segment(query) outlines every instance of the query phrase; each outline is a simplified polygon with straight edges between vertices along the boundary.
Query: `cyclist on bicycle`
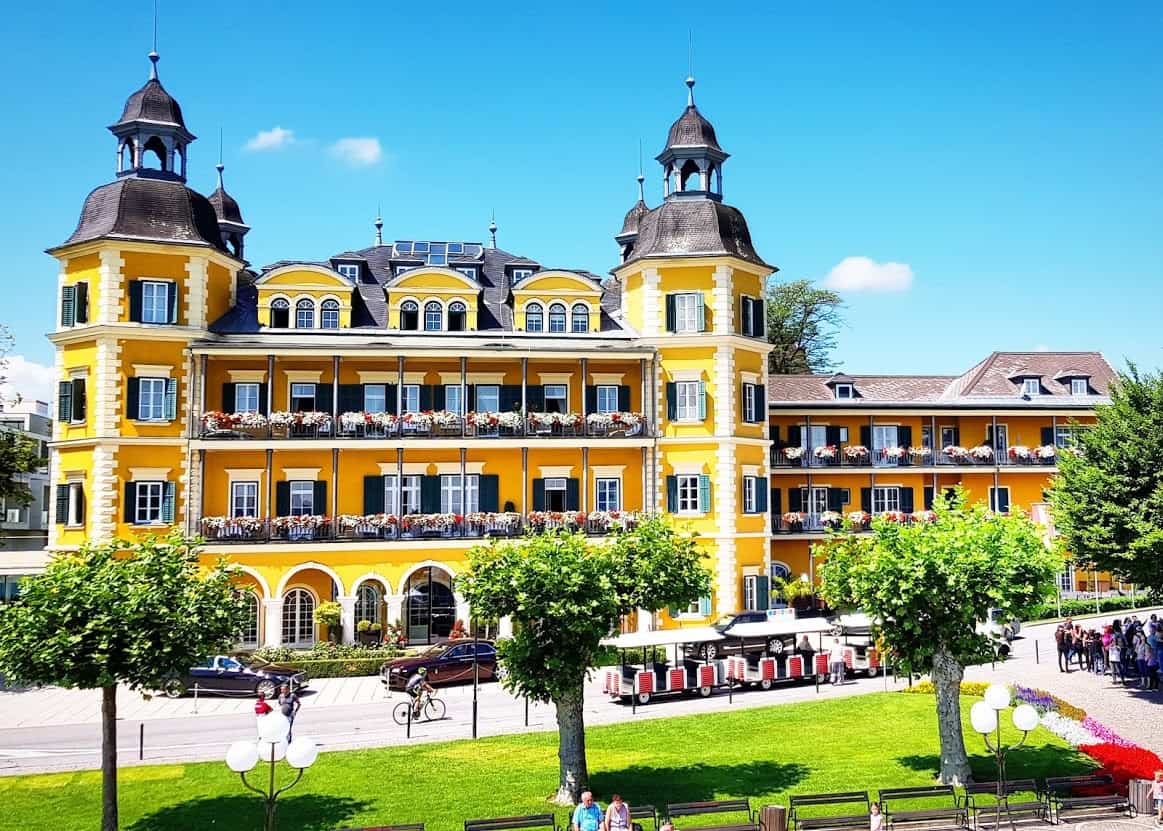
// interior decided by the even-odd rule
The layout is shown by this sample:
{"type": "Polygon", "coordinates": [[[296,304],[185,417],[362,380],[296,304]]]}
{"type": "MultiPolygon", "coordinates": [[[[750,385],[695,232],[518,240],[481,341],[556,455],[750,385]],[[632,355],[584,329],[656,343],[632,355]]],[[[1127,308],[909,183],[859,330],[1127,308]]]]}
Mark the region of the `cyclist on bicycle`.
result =
{"type": "Polygon", "coordinates": [[[426,681],[427,671],[427,667],[420,666],[417,670],[408,680],[405,685],[405,692],[413,699],[413,718],[419,718],[422,706],[422,696],[424,692],[435,693],[434,688],[426,681]]]}

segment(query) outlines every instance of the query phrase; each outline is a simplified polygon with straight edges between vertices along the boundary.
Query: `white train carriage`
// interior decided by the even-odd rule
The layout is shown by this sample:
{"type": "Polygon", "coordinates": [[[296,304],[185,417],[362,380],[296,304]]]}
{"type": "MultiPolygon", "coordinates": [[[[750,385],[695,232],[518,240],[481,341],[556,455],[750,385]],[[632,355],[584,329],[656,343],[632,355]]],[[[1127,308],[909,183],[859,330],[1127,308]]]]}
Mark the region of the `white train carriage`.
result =
{"type": "MultiPolygon", "coordinates": [[[[811,680],[816,676],[828,676],[827,651],[830,645],[824,641],[824,635],[833,631],[833,626],[824,618],[796,618],[791,614],[773,614],[766,622],[736,624],[725,631],[721,648],[730,654],[724,661],[727,680],[737,685],[756,686],[766,690],[778,683],[811,680]],[[800,639],[805,635],[816,640],[812,653],[799,653],[798,646],[800,639]],[[783,645],[789,640],[797,645],[795,654],[783,645]],[[754,649],[754,644],[768,644],[760,652],[754,649]],[[781,648],[772,652],[769,644],[778,644],[781,648]]],[[[855,653],[846,656],[846,661],[855,659],[855,653]]]]}
{"type": "Polygon", "coordinates": [[[704,697],[710,696],[714,688],[726,683],[724,661],[703,661],[684,656],[683,645],[722,641],[724,636],[712,627],[693,628],[625,634],[602,640],[603,645],[616,647],[624,656],[627,651],[642,651],[644,660],[640,663],[626,663],[602,668],[603,691],[614,699],[629,701],[635,705],[647,703],[660,695],[697,693],[704,697]],[[667,660],[669,650],[671,660],[667,660]]]}
{"type": "Polygon", "coordinates": [[[834,621],[837,635],[841,638],[845,648],[845,663],[849,672],[864,672],[870,677],[875,677],[883,670],[882,657],[876,645],[873,635],[873,622],[867,614],[861,613],[841,615],[834,621]]]}

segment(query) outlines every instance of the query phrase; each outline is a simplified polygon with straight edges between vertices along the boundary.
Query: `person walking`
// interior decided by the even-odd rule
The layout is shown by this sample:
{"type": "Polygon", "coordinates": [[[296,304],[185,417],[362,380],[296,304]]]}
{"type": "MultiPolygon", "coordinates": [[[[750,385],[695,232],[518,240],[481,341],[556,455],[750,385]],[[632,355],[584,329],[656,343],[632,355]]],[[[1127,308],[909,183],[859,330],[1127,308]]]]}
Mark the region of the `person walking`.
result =
{"type": "Polygon", "coordinates": [[[572,831],[606,831],[603,812],[599,804],[594,801],[592,792],[587,790],[581,793],[581,800],[574,810],[571,825],[572,831]]]}
{"type": "Polygon", "coordinates": [[[606,811],[605,822],[606,831],[631,831],[630,808],[618,793],[613,793],[610,803],[606,811]]]}
{"type": "Polygon", "coordinates": [[[844,655],[844,649],[838,638],[834,638],[834,642],[829,651],[829,659],[830,683],[836,685],[844,683],[845,670],[844,655]]]}
{"type": "Polygon", "coordinates": [[[1112,636],[1108,650],[1112,682],[1121,684],[1125,686],[1126,682],[1126,676],[1124,668],[1122,650],[1123,652],[1123,639],[1121,634],[1112,636]]]}
{"type": "Polygon", "coordinates": [[[1144,689],[1147,685],[1148,659],[1149,649],[1145,637],[1141,632],[1137,632],[1134,641],[1134,651],[1136,663],[1138,671],[1139,681],[1138,686],[1144,689]]]}
{"type": "Polygon", "coordinates": [[[1069,619],[1064,623],[1059,625],[1055,631],[1055,636],[1058,658],[1059,672],[1070,673],[1070,665],[1069,667],[1072,637],[1072,626],[1069,619]]]}
{"type": "Polygon", "coordinates": [[[283,683],[278,701],[281,713],[288,719],[288,728],[287,743],[292,742],[293,723],[298,712],[301,706],[301,701],[298,695],[291,688],[289,684],[283,683]]]}

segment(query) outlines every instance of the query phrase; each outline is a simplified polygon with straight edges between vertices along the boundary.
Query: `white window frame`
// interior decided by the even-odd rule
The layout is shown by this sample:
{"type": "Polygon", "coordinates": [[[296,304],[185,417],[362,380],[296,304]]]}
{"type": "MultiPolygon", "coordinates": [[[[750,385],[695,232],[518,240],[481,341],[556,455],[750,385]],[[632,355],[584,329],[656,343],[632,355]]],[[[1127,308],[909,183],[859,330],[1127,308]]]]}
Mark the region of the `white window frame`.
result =
{"type": "Polygon", "coordinates": [[[701,332],[701,323],[698,319],[698,313],[700,306],[698,299],[700,294],[694,291],[674,294],[675,322],[675,333],[701,332]]]}
{"type": "Polygon", "coordinates": [[[422,311],[422,330],[426,332],[436,332],[444,330],[444,307],[439,301],[433,300],[425,301],[422,311]],[[437,325],[434,327],[429,326],[431,313],[438,315],[437,325]]]}
{"type": "Polygon", "coordinates": [[[590,332],[590,316],[591,310],[583,303],[574,303],[569,310],[569,331],[574,334],[590,332]],[[582,328],[577,328],[580,321],[582,328]]]}
{"type": "MultiPolygon", "coordinates": [[[[461,514],[461,474],[442,474],[440,478],[441,508],[441,513],[448,513],[461,514]]],[[[462,513],[471,513],[479,511],[479,474],[466,474],[464,478],[465,486],[465,505],[462,513]]]]}
{"type": "Polygon", "coordinates": [[[695,423],[699,422],[699,381],[676,381],[676,422],[695,423]]]}
{"type": "Polygon", "coordinates": [[[839,400],[850,400],[855,398],[854,385],[849,383],[839,383],[835,385],[835,398],[839,400]]]}
{"type": "Polygon", "coordinates": [[[1022,394],[1029,396],[1036,396],[1040,394],[1040,380],[1037,378],[1024,378],[1022,382],[1022,394]]]}
{"type": "Polygon", "coordinates": [[[387,513],[401,516],[420,511],[421,476],[412,474],[404,474],[403,479],[403,487],[402,494],[397,492],[396,482],[398,477],[394,474],[384,475],[385,501],[385,509],[387,513]],[[401,495],[405,498],[402,504],[400,500],[401,495]]]}
{"type": "Polygon", "coordinates": [[[547,313],[548,323],[548,327],[547,331],[552,334],[561,334],[569,332],[569,311],[565,304],[561,302],[554,302],[549,304],[547,313]],[[558,323],[560,327],[555,327],[555,317],[559,317],[558,323]]]}
{"type": "Polygon", "coordinates": [[[420,412],[420,385],[414,384],[404,384],[401,389],[401,413],[420,412]]]}
{"type": "Polygon", "coordinates": [[[246,599],[245,601],[248,605],[248,613],[250,604],[254,603],[253,614],[248,614],[245,626],[241,638],[241,644],[245,646],[257,646],[259,642],[259,617],[261,606],[257,594],[251,591],[246,591],[244,595],[246,599]]]}
{"type": "Polygon", "coordinates": [[[445,404],[444,408],[446,411],[455,413],[459,415],[464,415],[465,410],[463,402],[463,394],[464,388],[458,383],[444,385],[445,404]]]}
{"type": "Polygon", "coordinates": [[[699,474],[678,474],[676,478],[676,506],[678,515],[701,515],[699,502],[700,478],[699,474]]]}
{"type": "Polygon", "coordinates": [[[753,514],[758,512],[758,477],[748,476],[743,476],[743,512],[747,514],[753,514]]]}
{"type": "Polygon", "coordinates": [[[158,481],[149,481],[145,482],[135,482],[136,496],[134,508],[134,525],[154,525],[162,523],[162,512],[164,497],[164,482],[158,481]]]}
{"type": "Polygon", "coordinates": [[[259,407],[260,384],[253,382],[236,383],[235,390],[235,396],[234,409],[236,413],[258,413],[259,407]]]}
{"type": "Polygon", "coordinates": [[[759,421],[758,406],[757,385],[748,383],[743,385],[743,420],[747,423],[755,423],[759,421]]]}
{"type": "Polygon", "coordinates": [[[136,420],[146,422],[155,422],[166,421],[165,414],[165,405],[167,378],[138,378],[138,411],[136,420]]]}
{"type": "Polygon", "coordinates": [[[315,383],[299,382],[293,382],[289,384],[288,405],[292,411],[301,412],[315,411],[317,406],[317,389],[315,383]],[[295,399],[305,399],[310,397],[312,404],[310,410],[303,408],[297,409],[294,405],[295,399]],[[308,386],[311,390],[310,395],[296,394],[296,387],[302,388],[308,386]]]}
{"type": "Polygon", "coordinates": [[[456,270],[458,271],[471,280],[477,280],[477,268],[474,266],[456,266],[456,270]]]}
{"type": "Polygon", "coordinates": [[[1056,448],[1065,448],[1077,446],[1081,429],[1071,425],[1056,425],[1054,439],[1056,448]]]}
{"type": "Polygon", "coordinates": [[[325,299],[319,305],[319,328],[329,330],[338,330],[340,327],[340,306],[339,302],[333,299],[325,299]],[[329,320],[333,321],[334,325],[329,325],[329,320]]]}
{"type": "Polygon", "coordinates": [[[878,451],[887,448],[899,447],[900,425],[874,424],[872,430],[873,451],[878,451]]]}
{"type": "Polygon", "coordinates": [[[294,329],[314,329],[316,321],[316,305],[314,301],[306,298],[302,298],[296,301],[294,309],[294,329]],[[302,319],[301,315],[310,314],[310,319],[308,325],[301,325],[302,319]]]}
{"type": "Polygon", "coordinates": [[[141,323],[164,324],[169,323],[170,305],[170,293],[173,289],[173,284],[166,281],[144,280],[142,284],[142,296],[141,323]],[[158,304],[160,300],[160,319],[152,319],[158,316],[158,304]]]}
{"type": "Polygon", "coordinates": [[[817,516],[828,510],[828,488],[824,486],[800,487],[801,499],[801,510],[808,515],[817,516]]]}
{"type": "Polygon", "coordinates": [[[476,402],[476,411],[481,412],[499,412],[500,408],[500,385],[490,384],[479,384],[475,386],[476,402]],[[493,401],[487,401],[487,399],[492,397],[493,401]]]}
{"type": "Polygon", "coordinates": [[[567,477],[551,477],[544,479],[543,488],[547,511],[558,511],[565,510],[567,495],[567,477]],[[561,506],[560,508],[550,505],[550,493],[556,494],[560,493],[561,506]]]}
{"type": "Polygon", "coordinates": [[[65,527],[82,527],[83,523],[79,517],[81,504],[83,499],[83,484],[80,482],[70,482],[57,487],[66,487],[68,491],[67,512],[65,527]]]}
{"type": "Polygon", "coordinates": [[[887,511],[900,511],[900,486],[874,486],[872,489],[872,513],[875,515],[883,513],[887,511]]]}
{"type": "Polygon", "coordinates": [[[543,333],[545,330],[545,310],[543,305],[538,302],[530,302],[525,309],[526,332],[543,333]],[[530,313],[532,312],[537,322],[536,327],[530,326],[530,313]]]}
{"type": "Polygon", "coordinates": [[[561,401],[561,407],[560,412],[565,413],[569,412],[569,385],[567,384],[547,384],[543,386],[543,399],[545,403],[545,411],[550,412],[548,405],[550,400],[561,401]],[[559,390],[562,390],[564,394],[560,395],[555,394],[559,390]],[[550,395],[551,388],[554,391],[555,395],[550,395]]]}
{"type": "Polygon", "coordinates": [[[996,487],[990,485],[988,494],[990,511],[997,513],[998,496],[1003,490],[1006,494],[1007,498],[1007,514],[1011,512],[1013,507],[1011,488],[1007,485],[1000,485],[996,487]]]}
{"type": "Polygon", "coordinates": [[[388,404],[386,388],[386,384],[366,384],[363,389],[364,396],[363,403],[363,408],[365,412],[373,413],[386,412],[388,404]],[[377,409],[375,401],[378,397],[382,402],[382,406],[377,409]]]}
{"type": "Polygon", "coordinates": [[[229,484],[231,488],[230,503],[230,516],[235,518],[240,517],[258,518],[259,514],[258,509],[258,495],[259,483],[255,481],[234,481],[229,484]]]}
{"type": "Polygon", "coordinates": [[[529,268],[514,268],[511,273],[511,279],[514,284],[531,276],[533,272],[533,270],[529,268]]]}
{"type": "Polygon", "coordinates": [[[596,405],[596,412],[601,414],[618,412],[619,402],[619,387],[616,385],[596,385],[596,391],[595,395],[596,405]]]}
{"type": "Polygon", "coordinates": [[[599,511],[622,511],[621,489],[622,491],[622,479],[615,477],[601,477],[595,479],[595,509],[599,511]]]}
{"type": "Polygon", "coordinates": [[[291,516],[306,516],[315,515],[316,506],[314,504],[314,488],[315,482],[311,480],[294,480],[289,482],[289,511],[291,516]],[[301,509],[309,505],[310,510],[305,511],[301,509]],[[296,511],[296,501],[300,507],[296,511]]]}
{"type": "Polygon", "coordinates": [[[1070,392],[1072,396],[1084,396],[1089,394],[1089,384],[1086,378],[1072,378],[1070,381],[1070,392]]]}
{"type": "Polygon", "coordinates": [[[357,281],[360,274],[360,268],[359,264],[341,263],[337,265],[336,269],[339,274],[352,281],[357,281]]]}

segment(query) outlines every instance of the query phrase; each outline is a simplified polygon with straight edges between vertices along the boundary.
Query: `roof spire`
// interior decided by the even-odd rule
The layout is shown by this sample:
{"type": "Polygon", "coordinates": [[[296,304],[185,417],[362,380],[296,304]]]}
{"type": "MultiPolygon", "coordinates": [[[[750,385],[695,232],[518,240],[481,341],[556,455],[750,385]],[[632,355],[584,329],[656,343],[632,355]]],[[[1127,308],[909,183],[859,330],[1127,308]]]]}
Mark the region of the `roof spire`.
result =
{"type": "Polygon", "coordinates": [[[491,237],[491,247],[496,250],[496,237],[497,225],[495,221],[495,208],[492,212],[491,219],[488,229],[491,237]]]}
{"type": "Polygon", "coordinates": [[[374,223],[376,230],[375,243],[378,247],[383,245],[382,229],[383,225],[382,216],[382,203],[377,203],[377,214],[374,223]]]}
{"type": "Polygon", "coordinates": [[[639,170],[636,179],[638,186],[639,201],[644,202],[644,185],[645,177],[643,171],[643,156],[642,141],[640,138],[639,143],[639,170]]]}
{"type": "Polygon", "coordinates": [[[153,33],[152,49],[148,56],[151,63],[150,80],[158,80],[157,64],[159,59],[159,55],[157,51],[158,12],[157,0],[154,0],[153,33]]]}
{"type": "Polygon", "coordinates": [[[224,167],[223,160],[223,130],[220,125],[219,136],[219,147],[218,160],[216,167],[218,178],[218,187],[220,190],[224,190],[223,176],[224,167]]]}
{"type": "Polygon", "coordinates": [[[684,82],[688,88],[688,98],[687,107],[695,107],[693,92],[695,84],[695,79],[693,73],[693,31],[688,29],[688,75],[684,82]]]}

